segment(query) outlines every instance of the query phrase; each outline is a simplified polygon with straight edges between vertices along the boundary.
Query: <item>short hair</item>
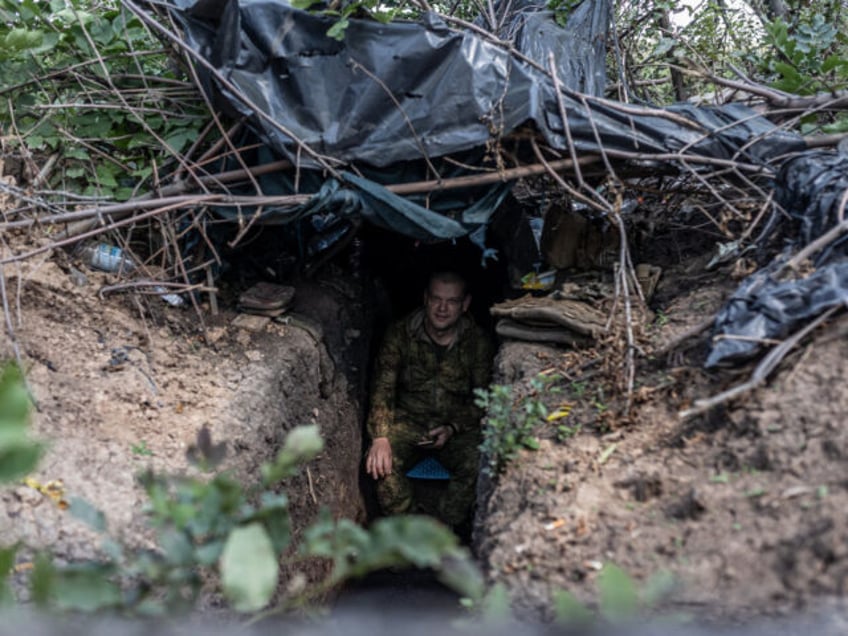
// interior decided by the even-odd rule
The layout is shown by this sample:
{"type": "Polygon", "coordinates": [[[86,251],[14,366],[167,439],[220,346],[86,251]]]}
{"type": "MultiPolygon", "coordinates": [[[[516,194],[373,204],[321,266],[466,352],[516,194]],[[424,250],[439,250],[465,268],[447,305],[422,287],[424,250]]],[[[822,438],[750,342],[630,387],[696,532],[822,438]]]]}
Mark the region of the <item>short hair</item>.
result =
{"type": "Polygon", "coordinates": [[[467,296],[469,292],[467,282],[463,276],[454,271],[448,270],[434,272],[429,276],[426,292],[428,295],[432,285],[435,281],[451,284],[457,284],[461,286],[463,297],[467,296]]]}

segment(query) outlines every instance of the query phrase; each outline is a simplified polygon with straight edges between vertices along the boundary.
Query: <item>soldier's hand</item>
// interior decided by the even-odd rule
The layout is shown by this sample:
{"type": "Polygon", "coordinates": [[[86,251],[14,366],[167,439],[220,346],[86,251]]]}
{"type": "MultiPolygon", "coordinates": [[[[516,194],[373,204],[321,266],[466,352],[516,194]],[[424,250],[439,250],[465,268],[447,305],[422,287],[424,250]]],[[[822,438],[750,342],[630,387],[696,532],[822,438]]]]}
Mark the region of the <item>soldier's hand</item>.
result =
{"type": "Polygon", "coordinates": [[[373,440],[366,458],[366,472],[375,479],[379,479],[390,474],[392,470],[392,451],[391,446],[387,437],[380,437],[373,440]]]}
{"type": "Polygon", "coordinates": [[[443,447],[453,434],[453,430],[450,426],[443,425],[429,430],[427,436],[428,437],[434,440],[432,448],[439,449],[443,447]]]}

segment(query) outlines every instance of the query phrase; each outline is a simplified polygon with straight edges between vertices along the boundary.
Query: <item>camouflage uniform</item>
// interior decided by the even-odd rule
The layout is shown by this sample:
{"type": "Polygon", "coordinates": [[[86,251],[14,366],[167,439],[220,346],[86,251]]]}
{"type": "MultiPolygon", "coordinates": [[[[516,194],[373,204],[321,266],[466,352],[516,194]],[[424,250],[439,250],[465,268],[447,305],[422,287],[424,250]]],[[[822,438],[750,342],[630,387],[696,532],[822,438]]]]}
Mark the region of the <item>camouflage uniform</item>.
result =
{"type": "Polygon", "coordinates": [[[392,474],[377,481],[377,496],[386,515],[419,511],[407,472],[429,452],[452,473],[450,481],[438,504],[437,516],[446,524],[456,525],[465,520],[474,501],[479,458],[481,412],[474,404],[473,388],[488,386],[492,359],[492,344],[479,327],[464,314],[458,322],[456,340],[448,347],[436,346],[424,329],[424,310],[419,310],[388,329],[377,362],[367,429],[372,438],[387,437],[391,445],[393,460],[392,474]],[[414,445],[431,429],[442,425],[451,425],[456,431],[443,448],[436,450],[421,450],[414,445]]]}

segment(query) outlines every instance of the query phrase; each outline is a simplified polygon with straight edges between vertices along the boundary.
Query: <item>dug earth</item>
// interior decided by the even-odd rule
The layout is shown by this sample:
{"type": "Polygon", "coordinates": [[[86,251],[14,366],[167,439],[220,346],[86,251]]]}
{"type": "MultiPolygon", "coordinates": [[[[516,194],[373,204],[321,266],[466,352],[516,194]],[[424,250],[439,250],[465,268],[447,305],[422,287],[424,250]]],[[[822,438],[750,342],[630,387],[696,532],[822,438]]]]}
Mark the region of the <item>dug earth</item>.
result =
{"type": "MultiPolygon", "coordinates": [[[[566,401],[571,411],[563,420],[538,426],[539,449],[523,451],[501,474],[482,478],[472,548],[489,583],[504,583],[519,618],[550,620],[555,595],[564,589],[591,607],[597,603],[597,580],[606,563],[617,565],[646,590],[666,572],[675,583],[647,608],[660,614],[681,611],[720,622],[841,608],[848,579],[848,433],[845,426],[848,398],[843,382],[848,373],[848,320],[843,316],[816,334],[812,341],[787,358],[771,382],[740,401],[684,421],[677,414],[694,400],[747,377],[702,372],[703,341],[639,363],[634,408],[625,422],[604,416],[610,399],[591,374],[593,349],[580,352],[538,344],[502,341],[497,359],[496,381],[511,386],[516,399],[532,390],[530,382],[541,370],[558,377],[559,393],[546,398],[551,409],[566,401]]],[[[224,466],[247,483],[255,480],[259,464],[271,458],[289,429],[301,424],[317,423],[326,442],[325,451],[286,486],[297,533],[327,506],[334,516],[366,522],[366,503],[360,490],[363,416],[370,320],[357,282],[341,274],[298,285],[289,320],[268,320],[258,327],[240,327],[233,309],[212,317],[208,308],[171,307],[156,296],[101,295],[107,274],[73,271],[60,254],[5,270],[13,337],[4,338],[2,355],[13,358],[17,347],[38,406],[33,418],[34,433],[50,447],[31,483],[6,488],[0,495],[0,544],[22,540],[32,547],[48,547],[66,561],[96,556],[100,539],[34,485],[60,481],[63,499],[80,496],[105,512],[110,532],[138,545],[152,545],[143,517],[144,496],[134,477],[148,467],[167,474],[193,471],[185,455],[203,426],[227,449],[224,466]]],[[[683,271],[664,276],[657,293],[664,320],[654,320],[652,336],[658,343],[670,341],[718,308],[731,289],[720,279],[687,286],[683,271]]],[[[315,562],[306,577],[318,577],[327,565],[315,562]]]]}

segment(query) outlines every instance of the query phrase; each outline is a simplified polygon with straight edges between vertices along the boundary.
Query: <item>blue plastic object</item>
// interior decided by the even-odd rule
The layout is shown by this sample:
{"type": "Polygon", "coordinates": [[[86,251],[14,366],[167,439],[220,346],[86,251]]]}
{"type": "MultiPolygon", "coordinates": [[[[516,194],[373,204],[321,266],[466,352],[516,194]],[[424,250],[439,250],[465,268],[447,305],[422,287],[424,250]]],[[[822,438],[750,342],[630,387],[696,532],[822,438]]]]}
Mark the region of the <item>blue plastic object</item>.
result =
{"type": "Polygon", "coordinates": [[[406,473],[406,476],[414,479],[437,480],[446,480],[450,479],[450,473],[439,461],[432,457],[426,457],[406,473]]]}

